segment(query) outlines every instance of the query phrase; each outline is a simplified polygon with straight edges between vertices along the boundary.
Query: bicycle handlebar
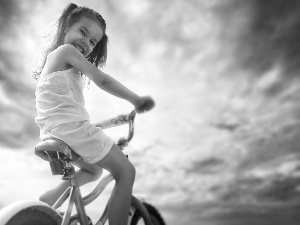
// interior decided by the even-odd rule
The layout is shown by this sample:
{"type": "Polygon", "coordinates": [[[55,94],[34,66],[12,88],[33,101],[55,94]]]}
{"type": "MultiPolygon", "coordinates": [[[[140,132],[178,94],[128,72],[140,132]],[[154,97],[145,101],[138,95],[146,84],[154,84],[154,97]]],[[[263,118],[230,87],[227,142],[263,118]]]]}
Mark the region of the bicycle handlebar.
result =
{"type": "Polygon", "coordinates": [[[125,137],[119,139],[117,144],[123,149],[125,147],[126,147],[133,137],[134,135],[134,121],[136,113],[134,110],[131,113],[123,115],[120,115],[116,117],[111,118],[111,119],[100,122],[95,124],[96,127],[100,127],[103,129],[105,129],[113,127],[120,126],[125,124],[129,124],[129,130],[127,138],[123,138],[125,137]]]}

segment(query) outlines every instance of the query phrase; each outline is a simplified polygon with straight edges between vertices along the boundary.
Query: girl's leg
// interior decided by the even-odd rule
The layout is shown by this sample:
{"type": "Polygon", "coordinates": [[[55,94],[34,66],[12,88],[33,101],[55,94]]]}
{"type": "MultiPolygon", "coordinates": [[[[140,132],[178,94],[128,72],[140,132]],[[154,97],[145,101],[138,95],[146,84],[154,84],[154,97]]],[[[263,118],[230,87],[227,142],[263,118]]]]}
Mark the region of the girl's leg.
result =
{"type": "Polygon", "coordinates": [[[121,150],[117,145],[113,145],[112,149],[110,151],[103,159],[95,164],[107,170],[111,173],[114,178],[116,182],[108,204],[109,210],[109,225],[123,225],[127,224],[129,210],[131,202],[132,194],[132,189],[135,177],[135,168],[130,162],[121,150]]]}
{"type": "MultiPolygon", "coordinates": [[[[80,170],[76,171],[77,181],[78,181],[78,185],[81,186],[85,184],[96,180],[99,179],[102,174],[103,170],[101,167],[91,164],[84,162],[81,157],[74,165],[80,168],[80,170]]],[[[52,206],[57,200],[64,192],[69,186],[69,181],[63,181],[56,187],[46,192],[40,196],[39,200],[45,202],[48,204],[52,206]]]]}

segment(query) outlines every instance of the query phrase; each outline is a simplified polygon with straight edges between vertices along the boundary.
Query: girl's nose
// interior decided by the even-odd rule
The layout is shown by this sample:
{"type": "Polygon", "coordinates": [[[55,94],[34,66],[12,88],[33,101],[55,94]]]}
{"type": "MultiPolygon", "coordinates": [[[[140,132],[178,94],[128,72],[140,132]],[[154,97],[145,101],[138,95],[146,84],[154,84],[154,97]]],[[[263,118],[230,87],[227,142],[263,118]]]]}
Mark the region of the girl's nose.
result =
{"type": "Polygon", "coordinates": [[[82,39],[82,42],[86,48],[90,48],[91,47],[89,43],[89,40],[87,39],[82,39]]]}
{"type": "Polygon", "coordinates": [[[87,43],[86,45],[87,41],[83,39],[82,38],[82,42],[86,47],[87,45],[87,43]]]}

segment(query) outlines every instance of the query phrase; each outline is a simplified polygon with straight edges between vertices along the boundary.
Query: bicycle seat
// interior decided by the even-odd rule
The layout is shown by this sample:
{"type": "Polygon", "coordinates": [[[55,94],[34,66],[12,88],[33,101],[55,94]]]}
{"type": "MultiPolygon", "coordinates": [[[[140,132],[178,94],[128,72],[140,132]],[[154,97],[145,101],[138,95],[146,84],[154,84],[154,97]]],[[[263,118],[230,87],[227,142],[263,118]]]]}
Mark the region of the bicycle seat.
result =
{"type": "Polygon", "coordinates": [[[57,159],[59,154],[59,158],[69,161],[76,161],[81,157],[71,149],[66,143],[61,140],[53,138],[42,141],[40,142],[36,145],[35,150],[35,154],[44,160],[49,162],[53,160],[53,159],[57,159]]]}

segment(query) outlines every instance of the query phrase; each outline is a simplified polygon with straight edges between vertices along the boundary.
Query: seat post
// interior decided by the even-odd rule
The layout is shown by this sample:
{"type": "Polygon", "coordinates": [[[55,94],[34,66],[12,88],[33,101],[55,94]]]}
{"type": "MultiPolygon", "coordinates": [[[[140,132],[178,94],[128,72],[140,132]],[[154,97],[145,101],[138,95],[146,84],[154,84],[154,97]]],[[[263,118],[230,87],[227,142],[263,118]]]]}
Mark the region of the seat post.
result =
{"type": "Polygon", "coordinates": [[[74,169],[73,162],[71,161],[64,161],[66,160],[62,161],[63,165],[63,175],[62,179],[65,180],[70,180],[70,181],[72,185],[73,186],[77,185],[76,177],[75,176],[75,167],[74,169]],[[76,183],[73,183],[74,182],[76,183]]]}

